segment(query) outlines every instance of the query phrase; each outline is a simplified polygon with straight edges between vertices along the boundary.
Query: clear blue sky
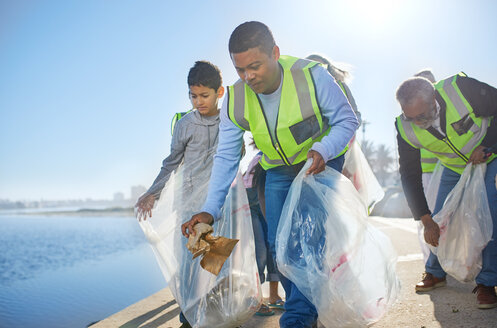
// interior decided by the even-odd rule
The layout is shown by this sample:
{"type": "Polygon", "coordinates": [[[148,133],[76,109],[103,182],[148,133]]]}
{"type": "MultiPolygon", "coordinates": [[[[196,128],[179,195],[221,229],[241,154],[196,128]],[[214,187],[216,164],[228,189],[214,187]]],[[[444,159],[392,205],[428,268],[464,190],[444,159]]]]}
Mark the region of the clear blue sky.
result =
{"type": "Polygon", "coordinates": [[[21,199],[111,198],[115,191],[129,192],[130,185],[149,185],[157,174],[162,160],[169,152],[171,118],[173,113],[190,108],[186,78],[187,72],[196,60],[205,59],[217,64],[222,71],[225,85],[235,82],[236,77],[227,49],[229,36],[234,28],[246,20],[260,20],[270,27],[283,54],[304,56],[316,51],[336,61],[351,63],[354,79],[350,85],[364,119],[372,123],[366,128],[366,138],[377,144],[382,143],[396,151],[393,121],[400,110],[394,98],[396,87],[406,78],[425,67],[431,67],[438,79],[462,70],[471,76],[497,87],[497,19],[497,1],[441,1],[425,0],[403,1],[293,1],[124,1],[106,0],[70,1],[0,0],[0,198],[21,199]]]}

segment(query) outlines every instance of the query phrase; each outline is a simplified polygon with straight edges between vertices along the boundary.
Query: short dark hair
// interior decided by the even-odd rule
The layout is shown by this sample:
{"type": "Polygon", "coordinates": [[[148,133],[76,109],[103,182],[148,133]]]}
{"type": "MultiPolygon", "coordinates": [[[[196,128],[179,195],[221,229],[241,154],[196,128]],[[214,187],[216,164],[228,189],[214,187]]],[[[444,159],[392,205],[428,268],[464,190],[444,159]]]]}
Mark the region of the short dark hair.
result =
{"type": "Polygon", "coordinates": [[[196,61],[193,67],[190,69],[187,80],[189,87],[194,86],[198,86],[202,85],[213,89],[217,91],[222,84],[222,78],[221,73],[218,67],[211,63],[207,61],[196,61]]]}
{"type": "Polygon", "coordinates": [[[275,42],[271,30],[264,24],[257,21],[250,21],[242,24],[235,28],[230,37],[229,42],[229,52],[234,54],[244,52],[249,49],[259,47],[261,51],[269,55],[271,55],[275,42]]]}

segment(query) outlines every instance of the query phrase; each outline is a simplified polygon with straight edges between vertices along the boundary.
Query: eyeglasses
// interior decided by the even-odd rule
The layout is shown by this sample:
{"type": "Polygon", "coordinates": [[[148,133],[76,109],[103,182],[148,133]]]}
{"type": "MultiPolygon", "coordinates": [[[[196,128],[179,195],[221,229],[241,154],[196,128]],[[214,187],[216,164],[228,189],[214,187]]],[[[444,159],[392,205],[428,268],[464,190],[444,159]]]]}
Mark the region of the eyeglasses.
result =
{"type": "Polygon", "coordinates": [[[414,121],[422,123],[429,122],[436,118],[436,106],[433,105],[428,112],[423,113],[414,117],[409,117],[404,114],[406,113],[402,113],[403,119],[408,122],[412,122],[414,121]]]}

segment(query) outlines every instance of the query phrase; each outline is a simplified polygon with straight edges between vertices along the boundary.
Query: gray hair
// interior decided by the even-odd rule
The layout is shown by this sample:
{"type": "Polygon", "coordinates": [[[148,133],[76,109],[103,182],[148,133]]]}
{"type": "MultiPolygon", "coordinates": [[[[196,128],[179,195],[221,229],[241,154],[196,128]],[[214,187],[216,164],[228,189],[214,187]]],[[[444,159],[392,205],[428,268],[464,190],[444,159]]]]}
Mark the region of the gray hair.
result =
{"type": "Polygon", "coordinates": [[[348,64],[342,63],[333,62],[322,55],[318,54],[311,54],[305,58],[314,61],[316,61],[324,65],[324,66],[333,77],[337,80],[345,83],[349,82],[352,78],[351,74],[345,66],[349,66],[348,64]]]}
{"type": "Polygon", "coordinates": [[[423,99],[426,104],[430,103],[433,98],[435,93],[435,89],[432,83],[427,79],[423,77],[412,77],[401,83],[396,92],[396,98],[402,107],[410,104],[419,98],[423,99]]]}
{"type": "Polygon", "coordinates": [[[431,69],[427,68],[428,69],[424,69],[413,75],[416,77],[423,77],[429,80],[430,82],[435,83],[436,81],[435,77],[431,69]]]}

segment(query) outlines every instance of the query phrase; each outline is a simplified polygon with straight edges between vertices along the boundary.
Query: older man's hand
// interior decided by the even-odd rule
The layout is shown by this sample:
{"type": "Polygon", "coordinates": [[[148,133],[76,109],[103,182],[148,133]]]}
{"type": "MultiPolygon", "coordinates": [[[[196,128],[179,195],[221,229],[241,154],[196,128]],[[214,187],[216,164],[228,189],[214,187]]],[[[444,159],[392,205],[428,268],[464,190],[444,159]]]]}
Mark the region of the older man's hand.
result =
{"type": "Polygon", "coordinates": [[[432,218],[430,214],[426,214],[421,217],[421,220],[424,226],[424,237],[426,242],[431,245],[437,248],[439,240],[440,236],[440,229],[438,225],[432,218]]]}
{"type": "Polygon", "coordinates": [[[487,148],[485,146],[481,146],[481,145],[475,148],[471,154],[469,159],[468,162],[468,163],[479,164],[486,162],[487,158],[485,152],[483,151],[487,148]]]}
{"type": "Polygon", "coordinates": [[[215,221],[212,215],[206,212],[202,212],[192,216],[192,218],[181,226],[182,232],[183,235],[188,238],[191,234],[195,235],[195,230],[192,228],[198,223],[202,223],[211,224],[215,221]]]}

